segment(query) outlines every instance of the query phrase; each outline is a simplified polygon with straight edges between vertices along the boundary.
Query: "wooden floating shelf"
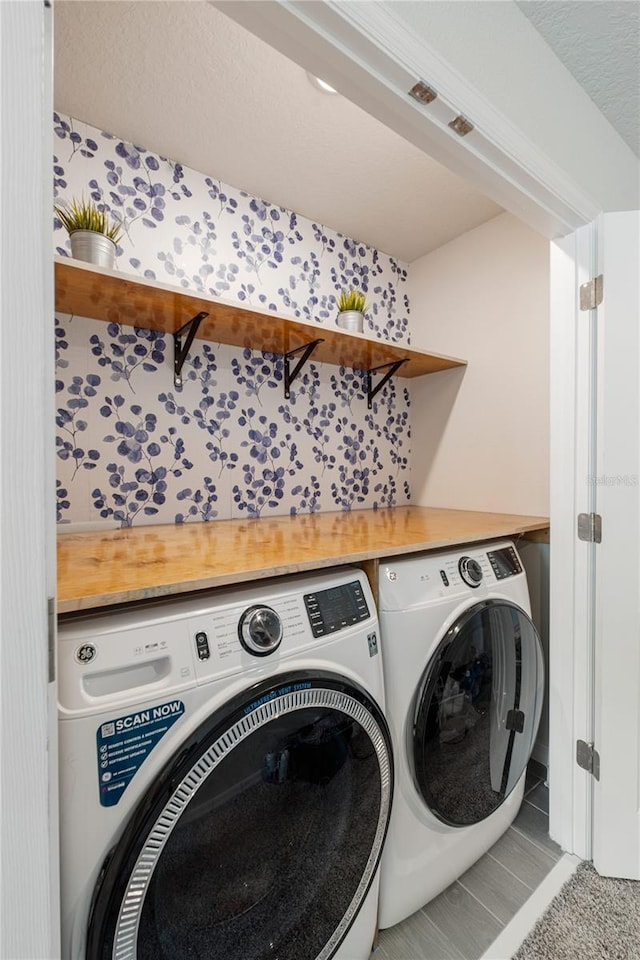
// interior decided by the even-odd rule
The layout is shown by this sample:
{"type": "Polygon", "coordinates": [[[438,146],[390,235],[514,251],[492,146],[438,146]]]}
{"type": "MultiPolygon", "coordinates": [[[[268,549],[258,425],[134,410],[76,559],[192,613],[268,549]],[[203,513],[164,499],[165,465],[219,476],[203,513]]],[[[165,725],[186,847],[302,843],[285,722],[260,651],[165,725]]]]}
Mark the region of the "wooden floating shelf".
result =
{"type": "Polygon", "coordinates": [[[396,374],[405,379],[466,365],[466,360],[409,349],[401,345],[368,339],[364,334],[348,333],[333,326],[306,322],[283,317],[271,312],[265,313],[241,304],[198,294],[144,278],[123,275],[115,271],[65,257],[55,257],[55,303],[56,311],[114,323],[162,331],[174,335],[193,317],[203,312],[209,314],[200,324],[196,338],[239,347],[285,355],[322,336],[323,340],[314,350],[313,360],[366,371],[403,361],[396,374]]]}

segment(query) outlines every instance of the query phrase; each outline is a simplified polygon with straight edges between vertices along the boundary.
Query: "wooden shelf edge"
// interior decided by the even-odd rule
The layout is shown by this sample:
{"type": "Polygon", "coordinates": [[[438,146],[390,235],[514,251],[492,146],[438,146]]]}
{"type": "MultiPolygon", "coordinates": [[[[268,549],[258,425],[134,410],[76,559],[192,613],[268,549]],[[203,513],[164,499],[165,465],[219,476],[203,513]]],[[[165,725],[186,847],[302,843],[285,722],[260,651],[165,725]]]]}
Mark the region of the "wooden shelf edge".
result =
{"type": "Polygon", "coordinates": [[[324,339],[314,352],[314,360],[367,371],[399,360],[405,360],[395,376],[411,378],[443,370],[466,366],[466,361],[459,358],[418,350],[355,333],[349,333],[331,326],[260,311],[251,306],[210,296],[145,278],[129,275],[65,257],[54,256],[56,290],[55,306],[57,311],[125,325],[157,330],[173,334],[198,313],[208,314],[198,330],[198,339],[283,355],[319,337],[324,339]]]}
{"type": "Polygon", "coordinates": [[[508,539],[549,529],[549,518],[406,506],[377,511],[328,512],[314,515],[282,516],[253,520],[216,521],[210,524],[165,525],[59,535],[58,566],[59,581],[58,612],[63,614],[174,595],[358,563],[375,584],[379,560],[503,538],[508,539]]]}

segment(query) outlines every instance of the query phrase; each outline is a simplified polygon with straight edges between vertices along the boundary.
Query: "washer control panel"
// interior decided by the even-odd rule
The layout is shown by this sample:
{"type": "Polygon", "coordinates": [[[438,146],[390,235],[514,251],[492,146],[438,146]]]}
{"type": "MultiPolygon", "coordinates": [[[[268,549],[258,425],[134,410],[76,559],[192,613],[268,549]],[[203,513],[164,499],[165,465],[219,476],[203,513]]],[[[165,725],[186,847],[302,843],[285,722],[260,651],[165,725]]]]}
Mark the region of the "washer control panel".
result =
{"type": "Polygon", "coordinates": [[[497,580],[501,580],[522,573],[522,568],[518,556],[514,548],[511,546],[487,552],[487,556],[497,580]]]}
{"type": "Polygon", "coordinates": [[[304,601],[314,638],[325,636],[368,619],[370,614],[360,581],[356,580],[349,583],[304,595],[304,601]]]}
{"type": "Polygon", "coordinates": [[[332,658],[340,651],[342,641],[350,645],[347,662],[352,663],[351,636],[363,657],[361,666],[378,652],[378,622],[374,600],[365,573],[355,567],[272,579],[249,585],[202,591],[190,597],[176,597],[139,604],[131,604],[122,609],[63,618],[59,626],[58,649],[59,665],[58,699],[61,716],[94,714],[100,704],[135,705],[149,698],[171,698],[204,683],[248,673],[260,676],[281,668],[286,659],[316,657],[324,645],[332,647],[326,654],[332,658]]]}

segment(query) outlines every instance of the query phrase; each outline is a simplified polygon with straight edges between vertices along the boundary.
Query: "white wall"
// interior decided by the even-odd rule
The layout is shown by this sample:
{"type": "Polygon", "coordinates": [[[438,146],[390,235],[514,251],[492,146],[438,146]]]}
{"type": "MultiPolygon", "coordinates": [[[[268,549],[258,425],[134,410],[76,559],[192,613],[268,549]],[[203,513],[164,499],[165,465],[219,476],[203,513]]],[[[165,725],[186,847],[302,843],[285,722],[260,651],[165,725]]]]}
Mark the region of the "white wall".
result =
{"type": "MultiPolygon", "coordinates": [[[[413,345],[467,359],[467,369],[447,371],[411,381],[412,433],[412,501],[424,505],[541,515],[549,515],[549,242],[507,212],[409,265],[409,276],[413,345]]],[[[549,546],[539,543],[519,544],[529,583],[533,619],[541,637],[545,662],[549,665],[549,546]]],[[[547,767],[549,763],[548,669],[542,718],[532,756],[547,767]]]]}
{"type": "Polygon", "coordinates": [[[413,346],[465,358],[469,367],[440,373],[411,381],[412,425],[412,501],[422,505],[538,515],[549,514],[549,242],[506,212],[410,265],[409,276],[413,346]]]}

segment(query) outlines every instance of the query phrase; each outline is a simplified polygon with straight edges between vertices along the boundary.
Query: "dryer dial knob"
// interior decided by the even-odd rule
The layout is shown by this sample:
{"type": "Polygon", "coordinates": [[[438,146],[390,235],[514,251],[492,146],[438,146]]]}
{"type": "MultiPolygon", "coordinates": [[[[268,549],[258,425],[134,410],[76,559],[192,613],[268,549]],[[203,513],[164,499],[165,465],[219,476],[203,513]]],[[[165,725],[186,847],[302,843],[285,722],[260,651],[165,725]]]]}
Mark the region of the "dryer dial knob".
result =
{"type": "Polygon", "coordinates": [[[460,574],[464,582],[469,586],[475,588],[479,586],[483,578],[483,573],[480,565],[477,561],[470,557],[465,556],[460,559],[458,566],[460,574]]]}
{"type": "Polygon", "coordinates": [[[272,608],[262,605],[257,605],[247,609],[243,614],[240,620],[238,630],[241,643],[248,652],[255,656],[266,656],[275,651],[281,642],[283,631],[282,623],[280,617],[272,608]]]}

